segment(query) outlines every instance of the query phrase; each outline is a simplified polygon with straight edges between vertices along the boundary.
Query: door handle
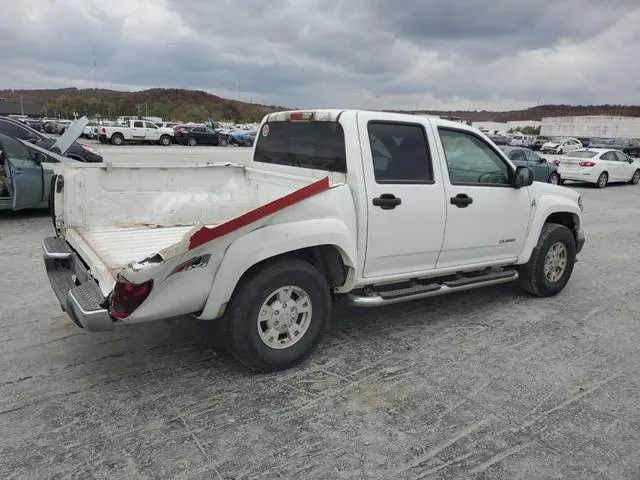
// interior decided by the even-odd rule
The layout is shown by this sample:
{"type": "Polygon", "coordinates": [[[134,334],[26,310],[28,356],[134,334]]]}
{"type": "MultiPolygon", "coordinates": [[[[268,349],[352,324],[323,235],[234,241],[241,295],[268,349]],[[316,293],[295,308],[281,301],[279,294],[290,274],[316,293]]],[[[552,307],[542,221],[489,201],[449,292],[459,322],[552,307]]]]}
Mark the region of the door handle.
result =
{"type": "Polygon", "coordinates": [[[384,210],[388,210],[393,209],[397,206],[401,204],[401,199],[392,194],[383,194],[379,197],[373,198],[372,202],[374,206],[378,206],[384,210]]]}
{"type": "Polygon", "coordinates": [[[466,194],[462,193],[450,198],[450,204],[455,205],[460,208],[465,208],[472,203],[473,203],[473,199],[466,194]]]}
{"type": "Polygon", "coordinates": [[[16,168],[12,171],[14,175],[21,175],[23,172],[22,168],[16,168]]]}

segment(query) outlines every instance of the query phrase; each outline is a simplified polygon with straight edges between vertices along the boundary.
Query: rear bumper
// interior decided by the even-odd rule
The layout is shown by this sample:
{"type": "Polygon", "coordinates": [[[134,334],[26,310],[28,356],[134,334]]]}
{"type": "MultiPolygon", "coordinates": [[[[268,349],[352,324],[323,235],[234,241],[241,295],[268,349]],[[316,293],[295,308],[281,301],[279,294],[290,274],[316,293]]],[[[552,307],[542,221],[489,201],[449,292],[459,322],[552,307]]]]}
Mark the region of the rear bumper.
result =
{"type": "Polygon", "coordinates": [[[583,182],[596,183],[599,175],[601,173],[599,169],[597,171],[592,167],[587,167],[579,169],[565,169],[559,166],[558,172],[563,180],[570,180],[583,182]]]}
{"type": "Polygon", "coordinates": [[[91,331],[105,331],[112,330],[115,326],[114,320],[106,309],[107,301],[95,280],[90,277],[86,268],[75,254],[62,239],[55,237],[49,237],[42,240],[43,258],[47,274],[53,290],[62,308],[78,327],[91,331]]]}

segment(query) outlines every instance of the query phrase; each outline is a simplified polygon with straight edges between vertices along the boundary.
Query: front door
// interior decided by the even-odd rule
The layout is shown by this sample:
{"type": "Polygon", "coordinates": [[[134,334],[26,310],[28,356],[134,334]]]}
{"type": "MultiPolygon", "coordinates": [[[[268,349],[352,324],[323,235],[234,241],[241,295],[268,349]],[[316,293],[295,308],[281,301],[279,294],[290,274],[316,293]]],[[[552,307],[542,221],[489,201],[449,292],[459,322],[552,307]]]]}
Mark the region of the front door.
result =
{"type": "Polygon", "coordinates": [[[627,155],[620,151],[616,151],[615,154],[618,161],[619,181],[627,181],[631,180],[637,168],[635,164],[627,155]]]}
{"type": "Polygon", "coordinates": [[[375,113],[358,113],[358,123],[362,148],[362,158],[365,177],[367,222],[366,256],[363,271],[364,277],[373,278],[413,272],[418,273],[434,269],[442,244],[446,214],[446,208],[442,177],[434,174],[433,164],[435,139],[432,132],[418,119],[414,122],[393,122],[377,120],[375,113]]]}
{"type": "Polygon", "coordinates": [[[510,261],[518,257],[523,248],[528,229],[532,206],[529,187],[515,189],[511,184],[512,168],[498,152],[481,137],[470,131],[447,127],[441,127],[436,130],[441,140],[441,151],[442,168],[448,173],[449,181],[445,182],[447,217],[443,248],[437,262],[437,268],[443,268],[499,261],[510,261]]]}
{"type": "Polygon", "coordinates": [[[43,200],[44,184],[41,165],[35,161],[30,159],[14,158],[9,158],[7,162],[8,166],[8,171],[10,179],[8,183],[9,191],[13,199],[13,209],[18,210],[28,208],[34,208],[40,206],[43,200]]]}
{"type": "Polygon", "coordinates": [[[548,182],[550,175],[550,166],[548,162],[534,152],[530,150],[523,150],[524,155],[527,162],[525,165],[531,168],[534,172],[534,177],[535,181],[544,182],[548,182]]]}

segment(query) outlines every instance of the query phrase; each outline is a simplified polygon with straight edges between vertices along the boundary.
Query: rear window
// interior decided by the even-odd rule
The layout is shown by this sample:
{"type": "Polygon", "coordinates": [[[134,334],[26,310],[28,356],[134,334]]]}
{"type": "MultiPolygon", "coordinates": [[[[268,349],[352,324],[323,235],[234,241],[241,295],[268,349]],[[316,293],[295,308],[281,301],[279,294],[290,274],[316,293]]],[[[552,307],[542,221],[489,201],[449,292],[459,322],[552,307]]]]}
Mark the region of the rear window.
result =
{"type": "Polygon", "coordinates": [[[588,151],[574,151],[565,155],[566,157],[577,158],[590,158],[594,157],[597,153],[598,152],[588,151]]]}
{"type": "Polygon", "coordinates": [[[265,123],[259,133],[254,155],[254,161],[266,163],[337,172],[346,173],[346,159],[344,133],[341,125],[336,122],[315,121],[307,122],[287,122],[278,121],[265,123]]]}

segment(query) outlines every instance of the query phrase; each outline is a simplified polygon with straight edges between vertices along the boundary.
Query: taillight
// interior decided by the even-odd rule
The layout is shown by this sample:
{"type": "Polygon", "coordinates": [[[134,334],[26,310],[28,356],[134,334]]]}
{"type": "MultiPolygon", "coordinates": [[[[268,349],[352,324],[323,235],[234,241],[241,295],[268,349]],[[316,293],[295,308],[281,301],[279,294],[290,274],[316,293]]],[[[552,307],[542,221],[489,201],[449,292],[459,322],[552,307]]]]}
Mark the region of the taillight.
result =
{"type": "Polygon", "coordinates": [[[141,305],[151,292],[153,285],[153,279],[141,284],[134,284],[119,276],[116,284],[110,297],[110,314],[119,319],[123,319],[130,315],[141,305]]]}
{"type": "Polygon", "coordinates": [[[594,167],[596,164],[594,162],[590,161],[582,161],[584,162],[579,162],[579,166],[584,167],[594,167]]]}
{"type": "Polygon", "coordinates": [[[556,159],[555,159],[551,162],[555,165],[558,166],[560,165],[560,161],[556,159]]]}
{"type": "Polygon", "coordinates": [[[291,112],[289,115],[289,120],[311,120],[313,117],[313,112],[291,112]]]}

